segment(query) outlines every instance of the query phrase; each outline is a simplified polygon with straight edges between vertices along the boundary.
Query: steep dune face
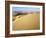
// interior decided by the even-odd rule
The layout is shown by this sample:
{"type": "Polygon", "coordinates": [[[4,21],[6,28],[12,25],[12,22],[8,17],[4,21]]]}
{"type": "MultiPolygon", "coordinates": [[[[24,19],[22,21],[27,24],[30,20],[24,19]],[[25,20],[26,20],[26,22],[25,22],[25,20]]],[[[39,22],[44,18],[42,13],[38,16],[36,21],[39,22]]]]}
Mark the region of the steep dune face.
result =
{"type": "Polygon", "coordinates": [[[35,30],[35,29],[40,29],[40,14],[34,13],[33,14],[27,14],[27,15],[21,16],[22,15],[15,17],[15,21],[13,21],[13,30],[35,30]],[[21,17],[20,16],[21,16],[21,17]],[[20,17],[20,18],[19,17],[20,17]]]}

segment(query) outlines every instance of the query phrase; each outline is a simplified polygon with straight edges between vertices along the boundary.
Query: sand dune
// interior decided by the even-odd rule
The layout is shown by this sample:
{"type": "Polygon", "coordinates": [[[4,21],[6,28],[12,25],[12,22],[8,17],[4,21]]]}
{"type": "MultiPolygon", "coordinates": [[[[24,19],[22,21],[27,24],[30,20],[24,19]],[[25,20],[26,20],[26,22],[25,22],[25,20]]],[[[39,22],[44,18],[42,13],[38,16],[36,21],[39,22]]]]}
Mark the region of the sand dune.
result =
{"type": "Polygon", "coordinates": [[[27,15],[21,16],[22,15],[18,16],[17,17],[15,16],[14,18],[15,18],[15,21],[13,21],[13,30],[34,30],[34,29],[40,29],[40,14],[34,13],[33,14],[27,14],[27,15]],[[21,17],[20,16],[21,16],[21,17]],[[19,18],[20,17],[20,18],[19,18]]]}

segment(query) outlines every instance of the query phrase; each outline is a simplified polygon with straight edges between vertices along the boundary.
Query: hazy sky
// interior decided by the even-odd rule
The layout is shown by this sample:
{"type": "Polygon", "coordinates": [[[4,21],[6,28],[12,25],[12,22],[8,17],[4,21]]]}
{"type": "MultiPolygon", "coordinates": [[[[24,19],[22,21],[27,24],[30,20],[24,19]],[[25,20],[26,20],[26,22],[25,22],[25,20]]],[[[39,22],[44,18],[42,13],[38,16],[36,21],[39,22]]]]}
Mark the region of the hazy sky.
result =
{"type": "Polygon", "coordinates": [[[33,12],[37,11],[40,11],[40,8],[36,8],[30,7],[13,7],[12,10],[15,11],[35,11],[33,12]]]}

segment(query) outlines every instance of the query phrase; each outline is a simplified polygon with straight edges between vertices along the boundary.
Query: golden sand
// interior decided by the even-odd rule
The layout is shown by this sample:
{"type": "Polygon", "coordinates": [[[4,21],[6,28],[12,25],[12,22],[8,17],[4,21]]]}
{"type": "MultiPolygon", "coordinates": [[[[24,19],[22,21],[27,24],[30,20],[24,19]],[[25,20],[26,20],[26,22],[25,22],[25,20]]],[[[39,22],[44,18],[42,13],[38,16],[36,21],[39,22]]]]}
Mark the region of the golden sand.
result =
{"type": "Polygon", "coordinates": [[[40,28],[40,14],[33,13],[33,14],[27,14],[27,15],[21,16],[21,17],[20,16],[15,17],[15,21],[13,22],[13,30],[32,30],[32,29],[39,29],[40,28]],[[20,18],[19,18],[20,17],[20,18]]]}

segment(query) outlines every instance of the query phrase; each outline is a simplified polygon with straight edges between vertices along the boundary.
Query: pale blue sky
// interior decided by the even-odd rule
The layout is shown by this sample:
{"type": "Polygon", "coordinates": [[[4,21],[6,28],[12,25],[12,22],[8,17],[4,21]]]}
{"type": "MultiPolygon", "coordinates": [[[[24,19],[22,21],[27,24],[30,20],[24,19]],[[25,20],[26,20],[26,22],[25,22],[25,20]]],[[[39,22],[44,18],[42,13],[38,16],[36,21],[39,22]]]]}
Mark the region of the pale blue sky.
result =
{"type": "Polygon", "coordinates": [[[40,11],[40,8],[36,8],[30,7],[13,7],[12,10],[15,11],[32,11],[37,12],[35,11],[40,11]]]}

